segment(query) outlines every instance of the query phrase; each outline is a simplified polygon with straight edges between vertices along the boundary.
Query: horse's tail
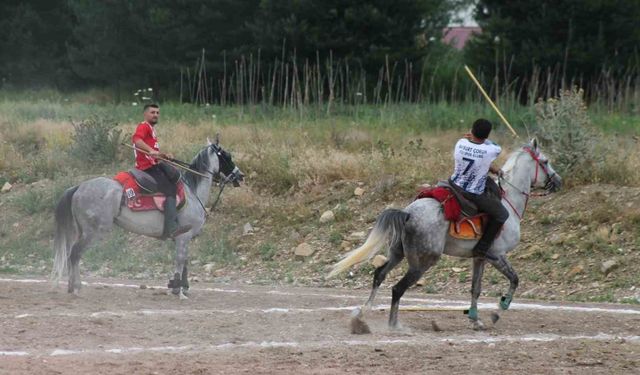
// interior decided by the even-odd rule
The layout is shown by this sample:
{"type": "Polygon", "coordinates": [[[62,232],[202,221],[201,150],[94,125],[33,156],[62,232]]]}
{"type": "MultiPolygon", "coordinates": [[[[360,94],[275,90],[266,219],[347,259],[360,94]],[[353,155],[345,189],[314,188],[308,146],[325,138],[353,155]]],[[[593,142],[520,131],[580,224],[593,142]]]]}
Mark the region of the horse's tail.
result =
{"type": "Polygon", "coordinates": [[[55,216],[54,263],[51,275],[53,282],[57,284],[64,274],[71,251],[79,230],[71,209],[72,198],[79,186],[75,186],[66,190],[57,205],[55,211],[55,216]]]}
{"type": "Polygon", "coordinates": [[[405,225],[410,216],[408,213],[397,209],[387,209],[380,214],[373,229],[364,244],[358,248],[347,253],[343,259],[335,265],[327,277],[330,278],[344,271],[353,265],[372,258],[377,253],[385,246],[391,247],[397,244],[401,240],[405,225]]]}

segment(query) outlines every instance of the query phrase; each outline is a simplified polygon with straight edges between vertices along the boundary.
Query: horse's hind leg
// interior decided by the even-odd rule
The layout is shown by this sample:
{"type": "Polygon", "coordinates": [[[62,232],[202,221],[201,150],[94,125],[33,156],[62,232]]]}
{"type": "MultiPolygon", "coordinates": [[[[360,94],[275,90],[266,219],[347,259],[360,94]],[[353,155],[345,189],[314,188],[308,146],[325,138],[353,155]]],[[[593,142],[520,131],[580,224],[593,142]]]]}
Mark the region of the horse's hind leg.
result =
{"type": "Polygon", "coordinates": [[[519,279],[517,274],[510,263],[507,259],[504,254],[499,256],[497,261],[489,260],[490,263],[509,280],[510,284],[509,290],[506,295],[502,296],[500,303],[500,308],[503,310],[507,310],[509,307],[516,289],[518,288],[519,279]]]}
{"type": "Polygon", "coordinates": [[[485,260],[480,258],[473,258],[473,265],[472,285],[471,294],[472,297],[471,302],[471,306],[468,311],[468,317],[474,325],[474,329],[482,329],[484,324],[479,320],[478,313],[477,302],[479,297],[481,293],[481,283],[485,266],[485,260]]]}
{"type": "Polygon", "coordinates": [[[371,293],[365,305],[365,307],[370,309],[373,305],[374,300],[379,287],[386,277],[388,273],[400,263],[404,257],[404,254],[402,249],[402,245],[400,242],[391,248],[390,249],[389,254],[389,259],[381,266],[376,269],[374,273],[373,285],[371,293]]]}
{"type": "Polygon", "coordinates": [[[418,281],[426,271],[438,261],[440,255],[432,254],[428,254],[421,258],[419,261],[409,258],[409,269],[405,275],[392,289],[392,299],[389,320],[389,326],[392,328],[398,328],[398,321],[397,317],[398,313],[400,299],[409,287],[410,287],[418,281]]]}
{"type": "Polygon", "coordinates": [[[69,279],[68,282],[68,293],[78,293],[81,287],[81,284],[79,268],[79,263],[82,254],[90,242],[88,238],[84,237],[77,242],[77,243],[73,245],[70,256],[69,255],[68,270],[69,279]]]}
{"type": "Polygon", "coordinates": [[[174,276],[169,282],[168,286],[173,294],[178,296],[182,299],[186,299],[189,287],[188,280],[187,262],[188,258],[188,241],[192,238],[186,234],[176,238],[176,254],[174,276]]]}

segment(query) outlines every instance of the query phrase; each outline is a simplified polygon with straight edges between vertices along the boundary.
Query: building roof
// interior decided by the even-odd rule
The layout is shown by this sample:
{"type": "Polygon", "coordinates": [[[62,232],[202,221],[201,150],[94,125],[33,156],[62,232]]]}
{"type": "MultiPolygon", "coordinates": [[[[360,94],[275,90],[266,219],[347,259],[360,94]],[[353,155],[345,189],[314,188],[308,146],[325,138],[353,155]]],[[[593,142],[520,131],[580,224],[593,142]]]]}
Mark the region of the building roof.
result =
{"type": "Polygon", "coordinates": [[[452,27],[448,27],[443,30],[443,41],[447,44],[451,45],[458,50],[462,49],[474,33],[478,34],[481,32],[481,28],[476,26],[454,26],[452,27]]]}

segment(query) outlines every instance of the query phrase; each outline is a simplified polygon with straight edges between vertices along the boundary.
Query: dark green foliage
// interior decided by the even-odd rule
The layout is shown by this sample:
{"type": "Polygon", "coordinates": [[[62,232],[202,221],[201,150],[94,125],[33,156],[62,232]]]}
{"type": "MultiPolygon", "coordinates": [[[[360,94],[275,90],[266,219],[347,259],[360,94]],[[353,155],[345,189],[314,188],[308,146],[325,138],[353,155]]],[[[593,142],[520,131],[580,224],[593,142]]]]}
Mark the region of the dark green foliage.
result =
{"type": "Polygon", "coordinates": [[[280,56],[284,45],[286,51],[295,51],[296,57],[303,61],[307,59],[315,61],[317,51],[322,61],[328,57],[330,50],[336,58],[351,60],[371,73],[377,73],[378,69],[384,65],[386,55],[392,62],[405,60],[414,61],[426,51],[418,47],[417,39],[419,36],[428,39],[433,36],[440,38],[442,28],[446,26],[449,18],[448,13],[452,6],[451,2],[436,0],[401,0],[395,1],[377,0],[373,1],[351,0],[318,1],[276,0],[265,0],[260,3],[259,17],[250,23],[256,46],[260,48],[268,59],[280,56]]]}
{"type": "Polygon", "coordinates": [[[28,2],[15,0],[3,0],[0,4],[0,67],[0,87],[14,87],[65,86],[73,78],[66,55],[65,43],[70,36],[72,27],[71,16],[65,0],[33,0],[28,2]]]}
{"type": "Polygon", "coordinates": [[[102,163],[111,163],[115,161],[122,138],[121,129],[116,129],[117,123],[110,120],[98,117],[94,117],[78,123],[73,123],[74,130],[72,146],[70,150],[71,156],[83,161],[102,163]]]}
{"type": "MultiPolygon", "coordinates": [[[[134,0],[37,0],[29,1],[5,0],[0,6],[0,87],[21,89],[36,86],[55,86],[59,88],[82,88],[100,86],[115,89],[117,102],[132,99],[130,92],[142,88],[153,87],[154,101],[178,95],[186,101],[205,103],[217,99],[223,104],[261,101],[286,104],[314,101],[325,104],[328,99],[352,103],[430,100],[462,100],[475,91],[461,69],[463,63],[460,53],[440,43],[443,29],[457,9],[473,2],[469,0],[134,0]],[[206,56],[204,65],[197,65],[204,52],[206,56]],[[199,85],[205,85],[204,94],[197,93],[199,85]]],[[[636,0],[514,0],[479,0],[476,18],[484,31],[465,49],[465,60],[497,97],[507,89],[511,96],[531,100],[558,95],[558,89],[576,84],[584,88],[588,99],[596,92],[607,101],[620,103],[620,109],[637,110],[633,93],[639,82],[640,2],[636,0]]]]}
{"type": "Polygon", "coordinates": [[[17,85],[41,82],[46,85],[58,80],[74,86],[101,85],[119,89],[137,89],[141,87],[152,87],[157,97],[160,88],[178,90],[180,68],[193,67],[204,48],[207,52],[207,84],[215,83],[221,73],[233,71],[242,57],[272,63],[276,58],[281,59],[285,47],[285,60],[291,61],[293,54],[300,63],[306,60],[315,61],[317,52],[323,64],[331,51],[336,61],[347,59],[357,67],[364,67],[368,73],[376,77],[388,54],[391,62],[407,60],[415,61],[429,50],[420,41],[433,37],[439,39],[441,29],[448,21],[450,10],[465,0],[338,1],[256,0],[111,0],[107,1],[63,0],[21,2],[9,0],[0,5],[0,30],[2,34],[0,72],[5,81],[17,85]]]}
{"type": "Polygon", "coordinates": [[[638,49],[640,45],[640,29],[637,25],[640,14],[640,2],[636,0],[616,0],[612,1],[590,0],[547,0],[537,1],[521,0],[513,1],[491,0],[479,0],[476,9],[476,19],[484,32],[467,45],[466,54],[468,62],[501,82],[518,79],[518,84],[537,85],[536,89],[551,90],[553,95],[561,85],[568,86],[572,81],[584,88],[595,79],[619,78],[624,76],[632,78],[638,74],[638,49]]]}

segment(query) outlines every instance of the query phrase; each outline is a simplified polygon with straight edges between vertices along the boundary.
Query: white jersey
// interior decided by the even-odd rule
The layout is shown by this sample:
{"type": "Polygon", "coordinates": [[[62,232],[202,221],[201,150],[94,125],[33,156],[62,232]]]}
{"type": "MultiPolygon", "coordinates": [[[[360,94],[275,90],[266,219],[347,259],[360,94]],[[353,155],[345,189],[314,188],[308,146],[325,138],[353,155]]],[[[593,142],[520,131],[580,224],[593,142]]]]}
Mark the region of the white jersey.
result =
{"type": "Polygon", "coordinates": [[[476,194],[480,194],[484,193],[487,176],[492,162],[498,157],[501,152],[500,146],[488,140],[481,144],[476,144],[465,138],[459,140],[455,146],[454,153],[455,169],[451,179],[455,184],[470,193],[476,194]]]}

